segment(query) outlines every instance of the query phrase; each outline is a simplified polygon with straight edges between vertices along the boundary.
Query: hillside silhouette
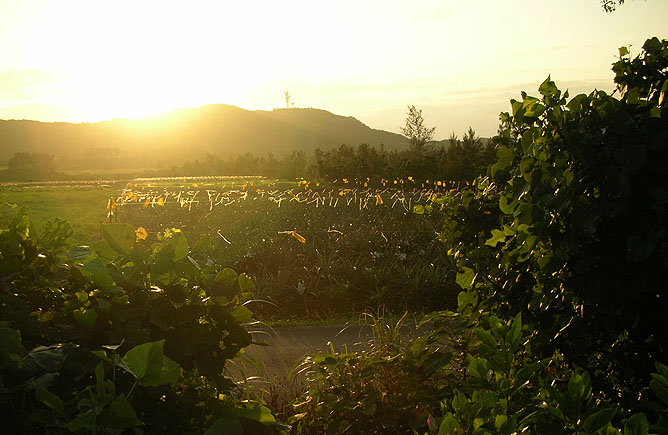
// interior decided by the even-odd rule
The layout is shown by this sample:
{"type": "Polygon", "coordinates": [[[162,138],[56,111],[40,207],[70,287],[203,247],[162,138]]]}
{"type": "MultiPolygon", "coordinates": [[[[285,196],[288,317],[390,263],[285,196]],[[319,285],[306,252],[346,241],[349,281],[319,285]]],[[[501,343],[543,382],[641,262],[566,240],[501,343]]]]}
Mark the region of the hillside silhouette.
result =
{"type": "Polygon", "coordinates": [[[370,128],[355,118],[336,115],[324,110],[295,108],[266,111],[250,111],[232,105],[214,104],[191,109],[181,109],[136,120],[118,119],[94,123],[48,123],[25,120],[0,120],[0,161],[6,162],[17,152],[53,154],[62,169],[87,169],[127,167],[167,167],[189,160],[201,159],[208,154],[227,156],[245,153],[261,154],[270,153],[280,156],[299,149],[310,155],[317,148],[328,150],[344,144],[356,146],[361,143],[377,146],[384,145],[387,150],[407,149],[407,139],[402,135],[370,128]]]}

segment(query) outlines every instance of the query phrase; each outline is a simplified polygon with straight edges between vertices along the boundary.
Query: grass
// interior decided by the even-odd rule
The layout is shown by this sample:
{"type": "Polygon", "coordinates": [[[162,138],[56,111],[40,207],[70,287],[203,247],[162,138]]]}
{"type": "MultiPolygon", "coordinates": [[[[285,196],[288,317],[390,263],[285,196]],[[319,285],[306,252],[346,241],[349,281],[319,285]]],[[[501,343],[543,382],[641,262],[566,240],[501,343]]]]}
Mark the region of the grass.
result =
{"type": "MultiPolygon", "coordinates": [[[[54,185],[52,186],[18,187],[0,187],[0,200],[19,206],[27,206],[30,211],[30,217],[39,232],[43,231],[45,224],[57,217],[68,221],[74,229],[74,235],[72,240],[73,244],[87,244],[99,237],[100,223],[107,221],[107,212],[106,207],[109,196],[115,195],[121,187],[113,185],[96,185],[76,186],[54,185]]],[[[4,205],[1,210],[0,223],[5,224],[13,218],[15,211],[4,205]]]]}
{"type": "MultiPolygon", "coordinates": [[[[26,206],[30,209],[30,217],[39,232],[43,231],[45,224],[57,217],[68,221],[74,229],[74,235],[71,242],[75,245],[87,244],[99,238],[100,223],[108,222],[106,206],[110,196],[117,197],[127,184],[125,180],[110,184],[93,183],[89,184],[73,184],[37,183],[29,185],[0,185],[0,200],[19,207],[26,206]]],[[[0,206],[0,224],[5,225],[15,216],[15,210],[6,206],[0,206]]],[[[157,181],[150,184],[159,190],[165,187],[179,186],[176,181],[162,182],[157,181]]],[[[200,183],[203,189],[210,188],[215,184],[211,182],[200,183]]],[[[106,175],[95,171],[102,178],[106,175]]],[[[191,188],[194,183],[189,183],[186,187],[191,188]]]]}

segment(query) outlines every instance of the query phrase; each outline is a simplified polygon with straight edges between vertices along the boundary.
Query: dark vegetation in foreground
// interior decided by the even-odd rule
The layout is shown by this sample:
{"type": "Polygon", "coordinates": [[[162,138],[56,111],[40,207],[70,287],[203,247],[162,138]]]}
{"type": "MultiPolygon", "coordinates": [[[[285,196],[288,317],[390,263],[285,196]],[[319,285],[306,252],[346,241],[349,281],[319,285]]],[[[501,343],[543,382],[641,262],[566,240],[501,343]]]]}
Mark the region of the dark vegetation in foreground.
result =
{"type": "Polygon", "coordinates": [[[322,354],[304,361],[310,387],[289,406],[271,411],[245,383],[235,384],[224,376],[225,362],[253,341],[248,333],[254,289],[251,278],[216,263],[215,248],[207,236],[190,246],[182,231],[165,228],[150,236],[128,224],[108,224],[102,228],[103,239],[88,248],[65,247],[72,228],[57,220],[38,238],[31,230],[29,218],[22,211],[0,235],[0,346],[2,419],[9,432],[92,432],[253,433],[441,433],[629,434],[668,433],[668,377],[667,332],[663,316],[668,310],[664,281],[668,267],[667,215],[668,199],[668,112],[666,108],[668,40],[648,39],[638,57],[631,59],[624,48],[613,67],[620,100],[599,91],[569,99],[549,78],[539,87],[540,99],[522,93],[522,101],[512,101],[512,113],[502,113],[499,135],[494,138],[497,159],[475,186],[433,198],[430,205],[414,208],[418,217],[443,219],[437,234],[452,272],[447,278],[460,288],[453,310],[436,311],[425,317],[432,331],[410,343],[402,343],[397,325],[388,328],[378,318],[375,346],[367,352],[322,354]]]}

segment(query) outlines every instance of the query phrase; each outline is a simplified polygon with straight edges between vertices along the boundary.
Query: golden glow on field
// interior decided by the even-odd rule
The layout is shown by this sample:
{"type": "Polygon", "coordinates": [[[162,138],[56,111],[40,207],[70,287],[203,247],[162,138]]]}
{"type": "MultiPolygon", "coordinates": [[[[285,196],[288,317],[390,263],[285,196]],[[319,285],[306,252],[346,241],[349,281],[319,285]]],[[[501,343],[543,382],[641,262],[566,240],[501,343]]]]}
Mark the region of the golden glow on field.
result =
{"type": "Polygon", "coordinates": [[[595,88],[612,90],[610,67],[618,46],[632,44],[635,53],[648,36],[666,37],[663,17],[668,16],[668,2],[658,0],[627,2],[613,14],[602,13],[599,0],[568,0],[549,2],[479,0],[475,2],[382,0],[323,2],[301,0],[238,2],[200,0],[188,2],[145,0],[140,1],[34,0],[0,4],[0,119],[23,118],[44,120],[93,121],[117,117],[141,117],[151,113],[212,103],[232,104],[249,109],[268,109],[284,106],[283,92],[288,88],[296,107],[316,107],[357,118],[375,128],[397,131],[403,123],[407,104],[423,108],[428,122],[437,127],[437,138],[447,138],[452,130],[461,134],[470,124],[484,136],[496,132],[498,112],[508,110],[508,100],[525,90],[532,94],[549,73],[560,86],[578,93],[595,88]]]}

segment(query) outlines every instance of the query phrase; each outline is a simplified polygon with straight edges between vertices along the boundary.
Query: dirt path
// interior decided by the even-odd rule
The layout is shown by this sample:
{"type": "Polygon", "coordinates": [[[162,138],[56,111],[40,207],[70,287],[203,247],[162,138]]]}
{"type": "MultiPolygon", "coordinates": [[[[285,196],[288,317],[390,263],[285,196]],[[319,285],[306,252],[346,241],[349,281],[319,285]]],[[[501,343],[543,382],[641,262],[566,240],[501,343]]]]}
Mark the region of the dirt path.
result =
{"type": "MultiPolygon", "coordinates": [[[[244,380],[255,389],[255,393],[262,397],[276,409],[280,409],[302,393],[307,389],[305,373],[300,372],[298,365],[307,357],[331,351],[328,342],[338,352],[351,352],[366,349],[373,337],[373,330],[371,326],[363,325],[327,325],[323,326],[305,326],[262,328],[251,328],[250,330],[255,340],[265,342],[268,346],[252,345],[245,348],[245,354],[225,365],[233,379],[240,381],[244,380]]],[[[429,328],[423,327],[419,332],[414,324],[402,326],[402,338],[407,339],[415,338],[418,332],[424,333],[429,328]]]]}
{"type": "Polygon", "coordinates": [[[359,350],[367,345],[372,336],[372,332],[370,326],[350,325],[325,325],[323,326],[304,326],[265,328],[255,328],[251,329],[255,341],[265,342],[268,346],[252,345],[246,348],[245,356],[237,360],[240,370],[245,372],[246,376],[263,376],[270,380],[286,378],[295,366],[307,356],[313,356],[323,352],[329,351],[328,343],[331,343],[335,351],[340,352],[359,350]]]}
{"type": "MultiPolygon", "coordinates": [[[[354,352],[368,347],[373,335],[372,327],[367,325],[321,325],[319,326],[303,326],[264,328],[250,328],[255,341],[265,342],[268,346],[251,345],[245,349],[245,355],[235,360],[237,366],[236,370],[231,370],[234,378],[241,378],[251,376],[261,376],[270,380],[279,380],[288,378],[295,367],[307,356],[314,356],[318,354],[331,352],[329,342],[336,352],[354,352]]],[[[402,326],[402,335],[405,340],[415,337],[418,331],[414,324],[402,326]]],[[[426,332],[426,328],[422,327],[421,332],[426,332]]]]}

